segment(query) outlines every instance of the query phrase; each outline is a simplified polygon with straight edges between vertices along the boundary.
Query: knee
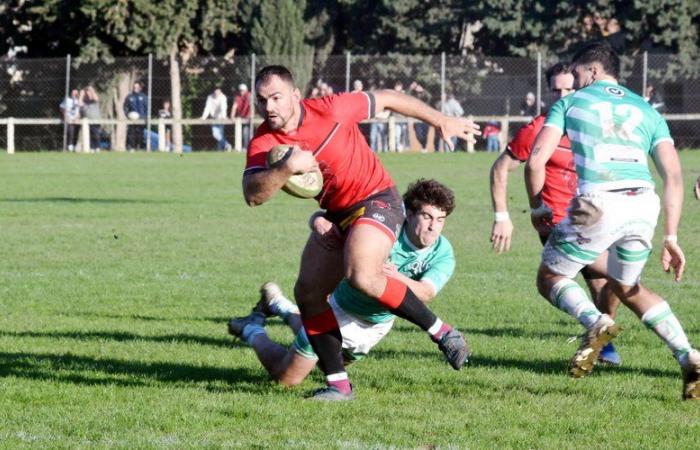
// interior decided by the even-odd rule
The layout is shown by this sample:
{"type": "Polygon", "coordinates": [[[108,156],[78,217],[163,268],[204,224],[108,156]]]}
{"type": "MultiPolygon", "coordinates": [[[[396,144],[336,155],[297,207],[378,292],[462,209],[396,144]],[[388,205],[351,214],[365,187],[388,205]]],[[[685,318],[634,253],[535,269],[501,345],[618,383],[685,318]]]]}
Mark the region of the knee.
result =
{"type": "Polygon", "coordinates": [[[381,285],[383,275],[380,271],[372,270],[365,268],[350,268],[346,274],[346,278],[351,286],[361,292],[372,297],[377,297],[381,295],[377,286],[381,285]]]}

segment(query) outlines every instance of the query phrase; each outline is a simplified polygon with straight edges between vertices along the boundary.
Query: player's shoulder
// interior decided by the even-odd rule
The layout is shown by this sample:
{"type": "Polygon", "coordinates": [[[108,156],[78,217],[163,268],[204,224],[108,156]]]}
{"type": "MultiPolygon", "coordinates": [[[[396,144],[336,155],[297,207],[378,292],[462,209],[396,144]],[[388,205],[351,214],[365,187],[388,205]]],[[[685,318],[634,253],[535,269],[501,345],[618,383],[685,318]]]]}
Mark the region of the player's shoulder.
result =
{"type": "Polygon", "coordinates": [[[452,245],[448,238],[443,235],[441,235],[435,243],[432,252],[433,255],[438,258],[448,257],[450,258],[454,258],[454,250],[452,245]]]}

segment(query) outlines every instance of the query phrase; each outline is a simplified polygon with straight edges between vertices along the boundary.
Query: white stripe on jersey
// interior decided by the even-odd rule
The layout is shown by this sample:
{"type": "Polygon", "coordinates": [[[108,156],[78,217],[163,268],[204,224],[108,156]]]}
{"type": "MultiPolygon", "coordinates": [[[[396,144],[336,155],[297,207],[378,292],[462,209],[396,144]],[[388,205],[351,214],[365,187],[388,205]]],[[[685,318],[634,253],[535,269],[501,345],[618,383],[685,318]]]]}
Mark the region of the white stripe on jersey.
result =
{"type": "Polygon", "coordinates": [[[592,95],[582,91],[578,91],[573,94],[573,99],[580,99],[588,101],[597,103],[601,100],[599,97],[592,95]]]}
{"type": "Polygon", "coordinates": [[[568,129],[567,134],[570,140],[570,141],[579,143],[586,146],[593,147],[596,143],[596,138],[593,136],[576,130],[568,129]]]}
{"type": "Polygon", "coordinates": [[[599,127],[600,121],[597,115],[591,112],[585,110],[575,106],[573,106],[567,111],[566,116],[571,118],[580,120],[599,127]]]}

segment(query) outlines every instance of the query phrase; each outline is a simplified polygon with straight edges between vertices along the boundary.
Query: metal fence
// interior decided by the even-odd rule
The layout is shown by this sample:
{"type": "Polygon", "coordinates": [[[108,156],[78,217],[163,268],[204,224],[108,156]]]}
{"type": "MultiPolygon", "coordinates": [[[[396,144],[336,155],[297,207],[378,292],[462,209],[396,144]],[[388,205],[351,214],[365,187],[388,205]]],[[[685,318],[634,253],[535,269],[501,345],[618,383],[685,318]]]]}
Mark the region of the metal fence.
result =
{"type": "MultiPolygon", "coordinates": [[[[421,98],[439,109],[442,105],[441,99],[454,98],[468,115],[484,120],[492,119],[502,123],[501,148],[530,113],[525,102],[528,93],[533,93],[535,112],[550,105],[555,99],[549,93],[544,73],[551,61],[542,59],[440,55],[393,55],[377,56],[344,54],[330,56],[322,60],[312,57],[278,57],[249,55],[226,57],[192,58],[180,65],[181,96],[184,141],[188,149],[198,151],[215,149],[216,141],[212,135],[212,121],[199,120],[204,110],[207,96],[217,87],[227,96],[230,109],[239,84],[254,85],[254,71],[268,64],[281,63],[291,67],[305,96],[352,90],[355,80],[361,81],[363,89],[396,88],[421,98]]],[[[62,122],[59,105],[73,90],[93,86],[99,97],[100,118],[75,123],[81,135],[92,125],[99,124],[102,148],[124,150],[123,138],[128,120],[123,111],[123,100],[136,80],[143,84],[150,114],[140,122],[129,122],[146,130],[144,139],[139,139],[139,147],[152,150],[163,149],[163,134],[170,124],[157,119],[164,102],[172,99],[169,61],[149,57],[135,58],[117,58],[112,61],[87,63],[68,57],[48,59],[0,59],[0,148],[27,151],[66,149],[67,126],[62,122]]],[[[663,104],[663,109],[678,147],[700,147],[700,79],[679,76],[677,57],[673,55],[641,54],[634,57],[623,57],[621,82],[642,95],[652,85],[663,104]]],[[[425,145],[418,143],[413,125],[397,125],[403,137],[391,139],[385,149],[434,149],[432,139],[425,145]]],[[[235,147],[245,146],[240,133],[243,124],[228,120],[218,120],[224,127],[224,137],[235,147]]],[[[395,115],[391,120],[400,124],[405,120],[395,115]]],[[[370,124],[362,127],[369,140],[370,124]]],[[[482,150],[485,144],[479,141],[475,149],[482,150]]],[[[87,142],[83,135],[78,143],[87,142]]]]}

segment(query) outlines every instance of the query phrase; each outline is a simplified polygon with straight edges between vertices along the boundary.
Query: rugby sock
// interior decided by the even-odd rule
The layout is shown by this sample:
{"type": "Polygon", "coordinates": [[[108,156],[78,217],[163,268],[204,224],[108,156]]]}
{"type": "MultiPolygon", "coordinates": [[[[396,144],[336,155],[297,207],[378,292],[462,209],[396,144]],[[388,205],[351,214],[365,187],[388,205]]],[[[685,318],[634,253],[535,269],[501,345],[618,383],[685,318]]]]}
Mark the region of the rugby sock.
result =
{"type": "MultiPolygon", "coordinates": [[[[302,322],[306,331],[309,341],[314,351],[319,358],[319,366],[326,376],[331,376],[345,373],[342,355],[342,338],[337,321],[332,309],[328,308],[327,310],[319,314],[306,318],[302,318],[302,322]]],[[[349,392],[349,383],[345,374],[345,384],[341,378],[338,388],[345,393],[349,392]],[[347,384],[348,390],[341,390],[347,384]]]]}
{"type": "Polygon", "coordinates": [[[446,332],[453,328],[439,320],[434,314],[424,303],[419,300],[407,285],[396,279],[387,277],[387,282],[384,293],[378,299],[378,301],[389,308],[392,313],[413,323],[425,331],[429,333],[434,341],[438,342],[446,332]]]}
{"type": "Polygon", "coordinates": [[[291,301],[281,294],[280,296],[276,297],[269,302],[269,308],[272,313],[282,318],[286,322],[290,314],[299,314],[299,310],[296,304],[291,301]]]}
{"type": "Polygon", "coordinates": [[[588,297],[584,290],[575,282],[569,278],[564,278],[555,284],[550,291],[549,300],[553,305],[577,319],[586,329],[589,329],[602,315],[588,297]]]}
{"type": "Polygon", "coordinates": [[[352,388],[349,382],[347,373],[343,371],[344,372],[330,374],[326,376],[327,386],[333,386],[341,392],[346,394],[351,392],[352,388]]]}
{"type": "Polygon", "coordinates": [[[677,361],[682,364],[686,362],[688,353],[691,349],[690,343],[679,322],[666,301],[662,301],[649,309],[642,315],[641,319],[644,324],[655,332],[667,345],[673,353],[677,361]]]}
{"type": "Polygon", "coordinates": [[[244,327],[241,336],[241,338],[251,346],[254,340],[258,335],[262,334],[266,334],[264,327],[260,325],[250,323],[244,327]]]}

